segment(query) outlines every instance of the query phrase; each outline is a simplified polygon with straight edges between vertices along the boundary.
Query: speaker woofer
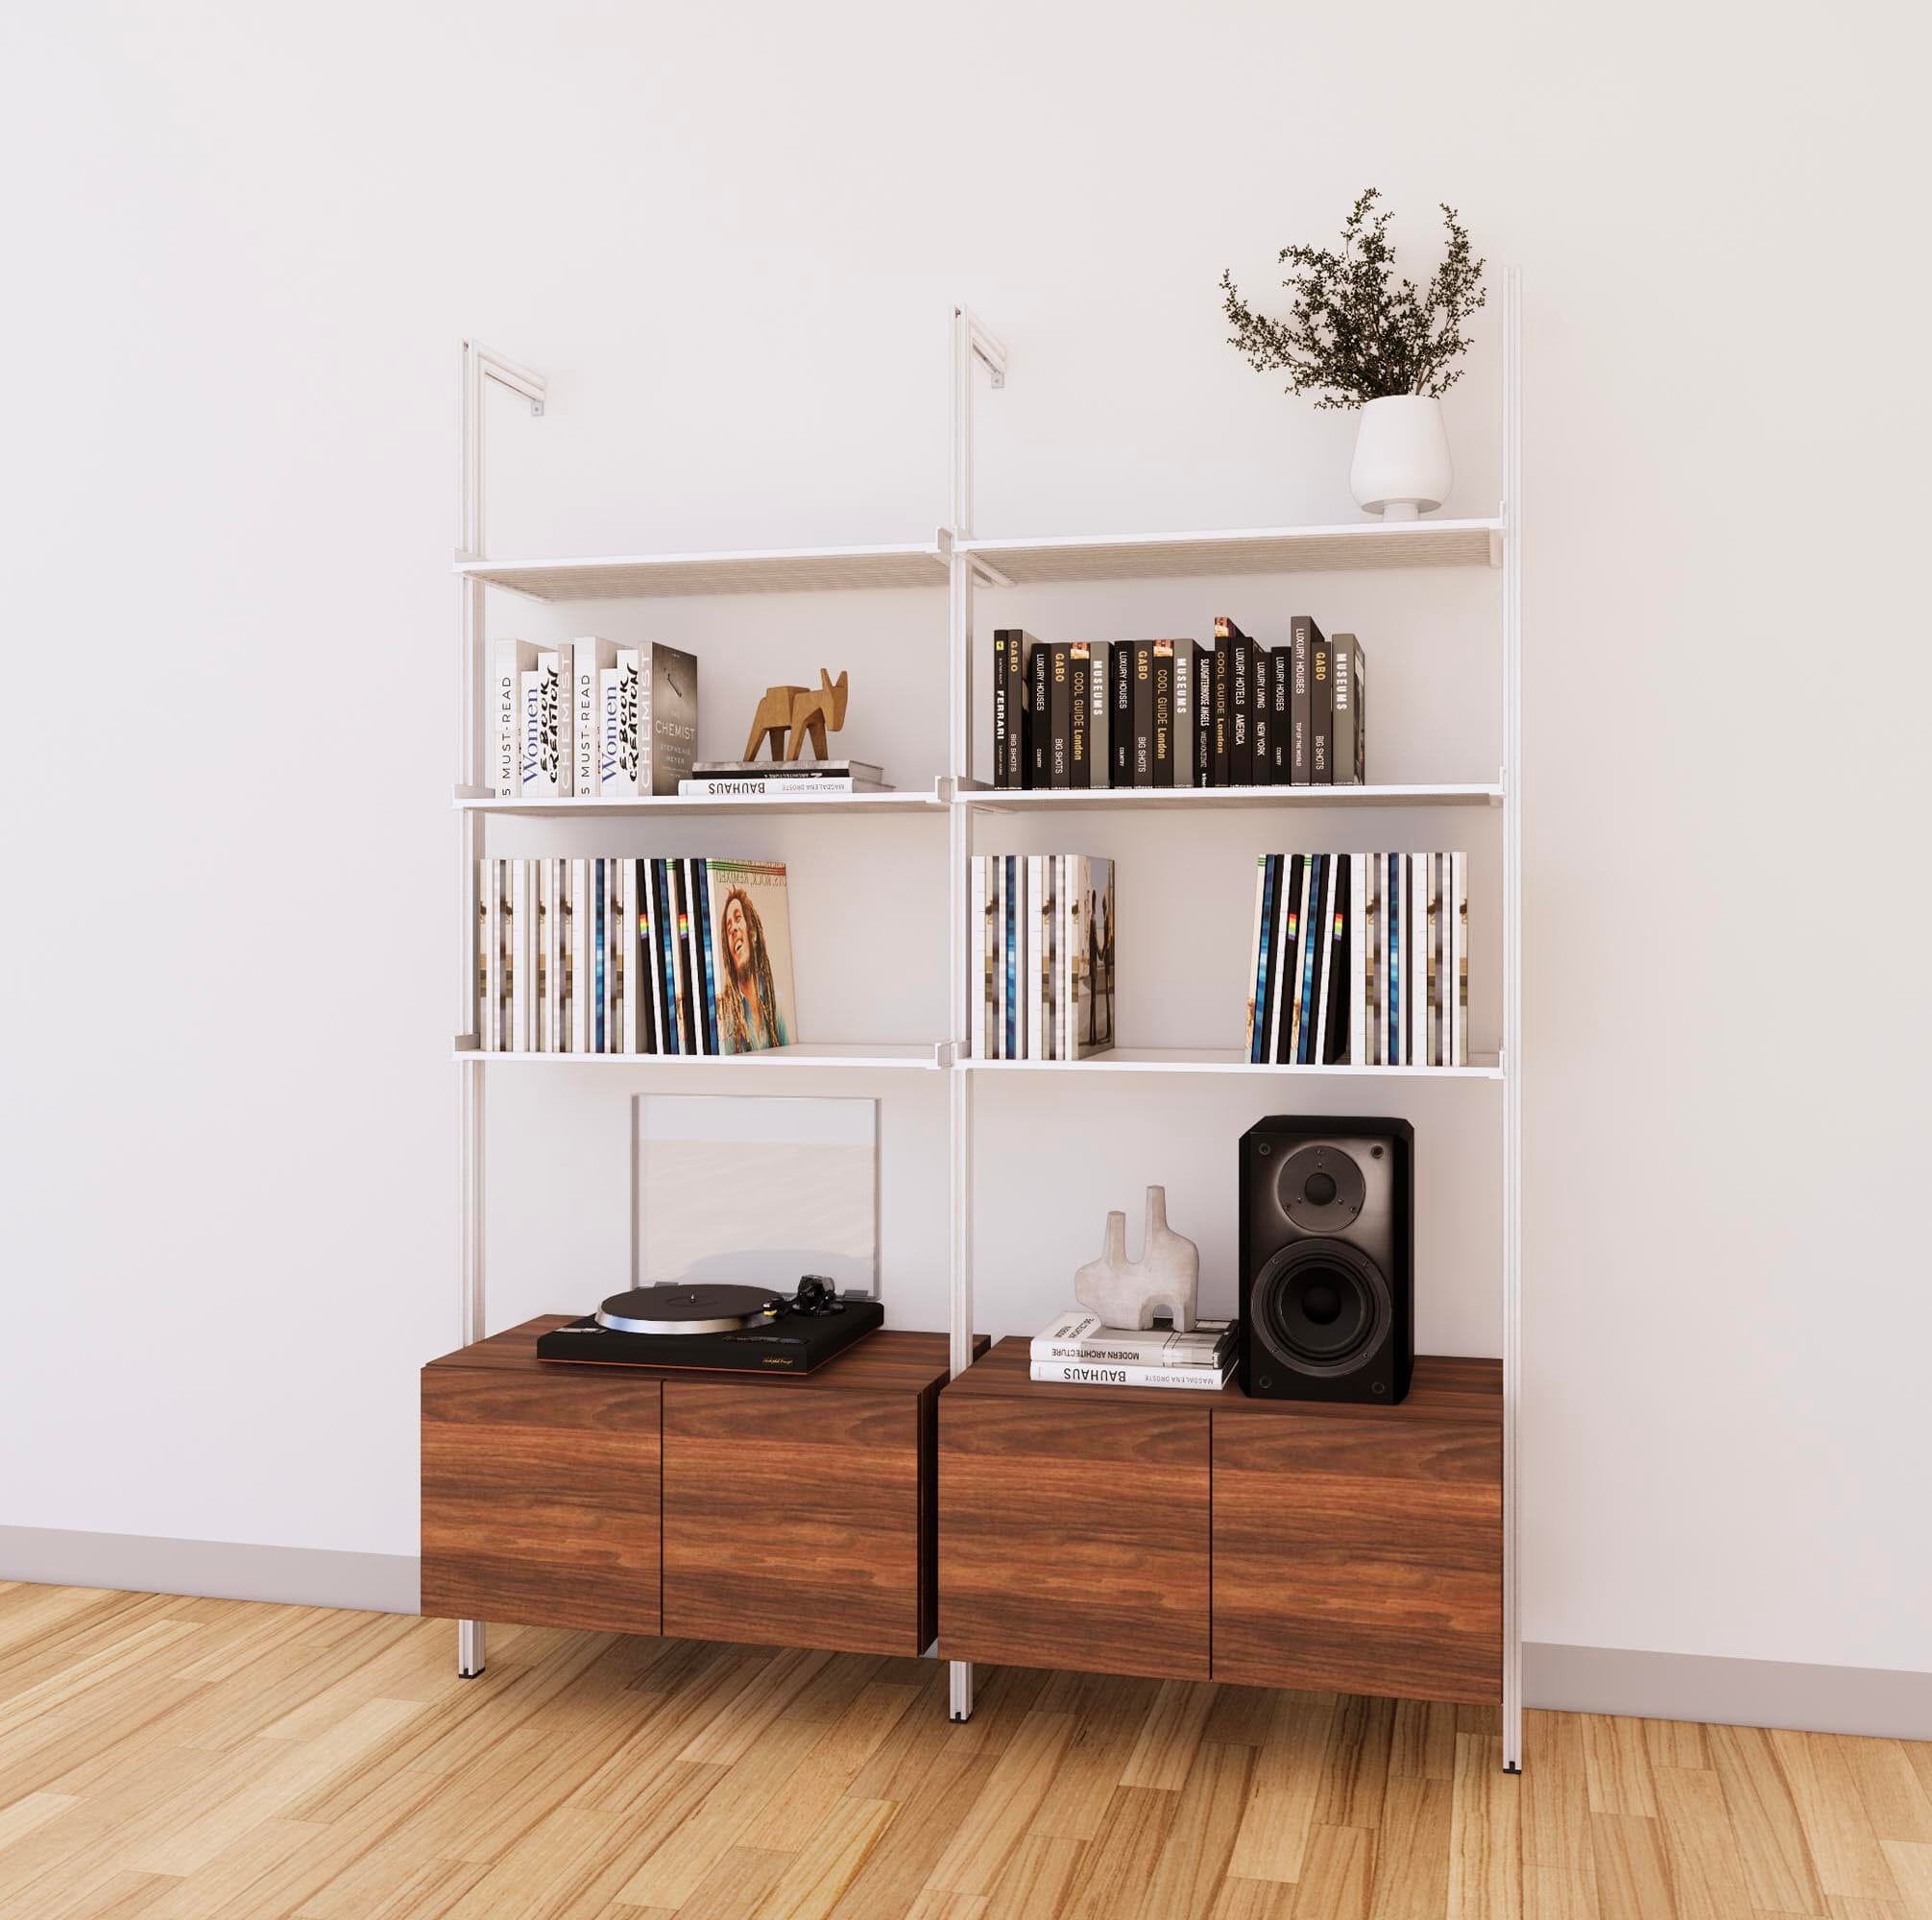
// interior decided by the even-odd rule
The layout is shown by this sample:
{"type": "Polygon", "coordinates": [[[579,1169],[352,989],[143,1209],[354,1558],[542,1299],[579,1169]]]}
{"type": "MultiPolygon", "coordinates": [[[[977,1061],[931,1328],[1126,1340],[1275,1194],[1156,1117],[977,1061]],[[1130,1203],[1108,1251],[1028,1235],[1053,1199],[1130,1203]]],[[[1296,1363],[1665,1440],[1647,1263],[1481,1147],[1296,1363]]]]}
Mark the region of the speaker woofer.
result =
{"type": "Polygon", "coordinates": [[[1347,1374],[1387,1338],[1394,1310],[1387,1280],[1373,1260],[1354,1245],[1337,1239],[1314,1238],[1296,1241],[1277,1251],[1255,1278],[1249,1304],[1252,1331],[1277,1363],[1299,1374],[1320,1377],[1347,1374]]]}

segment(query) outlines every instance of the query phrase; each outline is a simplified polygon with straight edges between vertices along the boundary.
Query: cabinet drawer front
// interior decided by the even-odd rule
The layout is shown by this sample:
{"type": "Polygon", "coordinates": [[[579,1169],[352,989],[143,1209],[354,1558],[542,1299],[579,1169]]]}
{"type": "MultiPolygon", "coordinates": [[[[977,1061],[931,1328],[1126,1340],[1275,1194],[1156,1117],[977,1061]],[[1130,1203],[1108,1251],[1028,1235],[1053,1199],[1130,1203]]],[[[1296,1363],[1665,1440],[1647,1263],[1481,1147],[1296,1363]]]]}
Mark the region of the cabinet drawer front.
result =
{"type": "Polygon", "coordinates": [[[1209,1677],[1209,1414],[1204,1410],[954,1395],[940,1397],[939,1641],[945,1658],[1171,1677],[1209,1677]]]}
{"type": "Polygon", "coordinates": [[[658,1381],[624,1378],[530,1376],[447,1367],[424,1369],[422,1395],[422,1612],[427,1616],[653,1634],[660,1630],[661,1575],[659,1511],[661,1397],[658,1381]]]}
{"type": "Polygon", "coordinates": [[[675,1381],[664,1386],[664,1631],[676,1635],[854,1651],[914,1654],[923,1652],[920,1394],[795,1391],[777,1383],[755,1387],[675,1381]]]}
{"type": "Polygon", "coordinates": [[[1253,1412],[1216,1421],[1214,1450],[1214,1675],[1220,1681],[1490,1703],[1500,1698],[1502,1655],[1501,1430],[1483,1421],[1368,1421],[1298,1411],[1274,1419],[1253,1412]]]}

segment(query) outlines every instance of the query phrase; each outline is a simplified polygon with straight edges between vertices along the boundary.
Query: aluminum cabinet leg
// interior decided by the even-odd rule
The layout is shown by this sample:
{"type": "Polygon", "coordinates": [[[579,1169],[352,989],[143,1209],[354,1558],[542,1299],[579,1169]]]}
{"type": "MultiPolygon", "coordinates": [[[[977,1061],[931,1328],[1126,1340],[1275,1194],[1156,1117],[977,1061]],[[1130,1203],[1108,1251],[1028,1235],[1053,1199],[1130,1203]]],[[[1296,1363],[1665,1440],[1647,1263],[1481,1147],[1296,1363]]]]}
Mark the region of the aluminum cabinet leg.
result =
{"type": "Polygon", "coordinates": [[[458,1676],[467,1679],[480,1676],[484,1671],[486,1661],[486,1626],[482,1620],[463,1620],[458,1622],[458,1676]]]}
{"type": "Polygon", "coordinates": [[[950,1718],[955,1722],[963,1722],[971,1717],[974,1702],[974,1668],[971,1662],[954,1661],[949,1663],[950,1676],[950,1718]]]}

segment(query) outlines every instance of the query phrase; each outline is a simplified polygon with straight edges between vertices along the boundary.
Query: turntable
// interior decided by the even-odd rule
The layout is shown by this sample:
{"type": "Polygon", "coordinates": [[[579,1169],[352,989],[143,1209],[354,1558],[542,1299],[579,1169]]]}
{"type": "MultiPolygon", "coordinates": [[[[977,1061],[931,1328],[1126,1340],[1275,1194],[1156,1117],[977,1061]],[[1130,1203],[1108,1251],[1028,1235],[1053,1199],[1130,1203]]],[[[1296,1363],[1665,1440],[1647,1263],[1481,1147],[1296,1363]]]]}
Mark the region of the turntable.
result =
{"type": "Polygon", "coordinates": [[[882,1306],[876,1300],[837,1294],[832,1281],[808,1274],[789,1297],[762,1287],[726,1284],[655,1284],[609,1297],[596,1312],[538,1336],[537,1358],[567,1363],[627,1365],[750,1373],[807,1374],[882,1324],[882,1306]]]}

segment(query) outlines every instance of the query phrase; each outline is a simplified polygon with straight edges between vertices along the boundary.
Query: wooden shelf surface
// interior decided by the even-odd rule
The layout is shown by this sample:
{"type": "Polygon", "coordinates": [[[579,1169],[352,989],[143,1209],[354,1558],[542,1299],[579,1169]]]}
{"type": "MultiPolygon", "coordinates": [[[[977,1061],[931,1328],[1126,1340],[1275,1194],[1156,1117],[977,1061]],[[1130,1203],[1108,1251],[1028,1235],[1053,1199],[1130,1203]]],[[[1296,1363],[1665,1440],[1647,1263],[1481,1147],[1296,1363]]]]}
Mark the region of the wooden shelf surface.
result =
{"type": "Polygon", "coordinates": [[[1170,1409],[1211,1408],[1217,1417],[1243,1416],[1269,1419],[1317,1416],[1402,1421],[1463,1418],[1500,1426],[1503,1415],[1501,1360],[1477,1357],[1416,1356],[1410,1396],[1398,1405],[1249,1399],[1233,1380],[1218,1392],[1036,1381],[1030,1379],[1030,1340],[1025,1336],[1005,1336],[944,1389],[947,1394],[1057,1400],[1067,1404],[1086,1401],[1098,1405],[1137,1404],[1170,1409]]]}
{"type": "MultiPolygon", "coordinates": [[[[539,1360],[535,1350],[538,1336],[581,1315],[553,1314],[539,1316],[427,1362],[430,1367],[535,1374],[557,1379],[582,1377],[587,1384],[622,1379],[649,1381],[729,1384],[800,1392],[920,1389],[949,1372],[949,1342],[946,1333],[880,1329],[807,1375],[779,1375],[686,1368],[620,1366],[539,1360]]],[[[986,1335],[978,1335],[975,1351],[983,1354],[990,1344],[986,1335]]]]}

